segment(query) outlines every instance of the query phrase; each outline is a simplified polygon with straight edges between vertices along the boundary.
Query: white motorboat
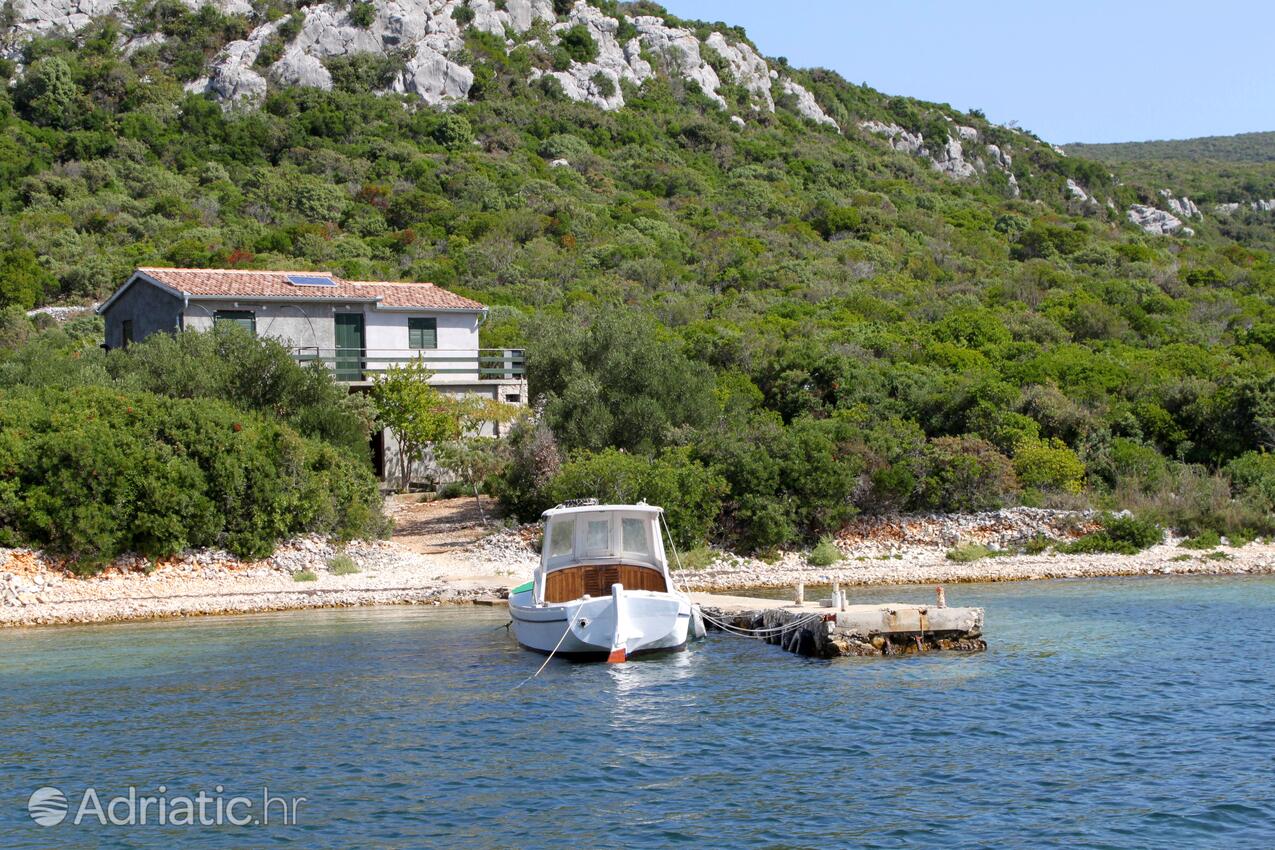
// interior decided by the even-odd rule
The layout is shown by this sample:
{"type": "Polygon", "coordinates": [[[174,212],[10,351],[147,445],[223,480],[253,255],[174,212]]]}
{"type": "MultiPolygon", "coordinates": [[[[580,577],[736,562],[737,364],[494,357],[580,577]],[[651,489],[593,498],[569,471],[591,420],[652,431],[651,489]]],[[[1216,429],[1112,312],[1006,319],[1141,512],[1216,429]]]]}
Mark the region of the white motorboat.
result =
{"type": "Polygon", "coordinates": [[[641,503],[634,505],[600,505],[592,500],[559,506],[544,513],[544,533],[540,563],[532,581],[511,590],[509,601],[513,632],[523,648],[573,659],[622,662],[639,653],[684,650],[689,636],[703,637],[703,627],[697,607],[671,581],[661,530],[662,508],[641,503]]]}

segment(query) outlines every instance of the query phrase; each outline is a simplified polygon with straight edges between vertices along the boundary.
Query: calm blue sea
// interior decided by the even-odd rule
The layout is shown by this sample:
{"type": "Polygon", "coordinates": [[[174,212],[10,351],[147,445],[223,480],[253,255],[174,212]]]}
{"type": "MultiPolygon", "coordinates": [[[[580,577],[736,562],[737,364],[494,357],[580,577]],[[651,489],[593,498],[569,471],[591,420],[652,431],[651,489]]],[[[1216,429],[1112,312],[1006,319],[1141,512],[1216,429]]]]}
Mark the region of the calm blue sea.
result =
{"type": "MultiPolygon", "coordinates": [[[[1275,579],[1177,578],[951,586],[948,603],[985,605],[990,650],[982,654],[825,662],[800,659],[758,642],[716,635],[680,655],[613,666],[552,662],[542,676],[513,691],[543,660],[514,646],[500,610],[415,608],[304,612],[148,624],[0,631],[0,848],[78,848],[763,847],[1275,847],[1275,579]],[[101,825],[91,809],[79,826],[70,823],[90,787],[104,807],[112,797],[156,795],[161,784],[169,796],[249,797],[259,816],[263,786],[278,799],[302,797],[295,823],[237,826],[101,825]],[[28,817],[28,795],[47,785],[68,799],[67,821],[44,828],[28,817]]],[[[857,600],[930,601],[929,587],[853,592],[857,600]]]]}

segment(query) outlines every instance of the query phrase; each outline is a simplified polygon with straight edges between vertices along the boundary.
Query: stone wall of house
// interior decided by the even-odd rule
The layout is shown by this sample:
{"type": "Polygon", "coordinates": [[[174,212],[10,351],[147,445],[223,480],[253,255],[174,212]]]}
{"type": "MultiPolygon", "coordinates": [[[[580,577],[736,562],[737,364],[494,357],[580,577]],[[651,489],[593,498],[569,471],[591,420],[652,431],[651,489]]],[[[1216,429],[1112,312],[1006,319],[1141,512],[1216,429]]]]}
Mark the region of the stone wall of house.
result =
{"type": "Polygon", "coordinates": [[[138,281],[131,286],[102,313],[105,323],[105,343],[110,350],[124,345],[123,326],[124,321],[132,321],[132,341],[138,342],[155,332],[174,332],[179,329],[183,303],[181,298],[143,281],[138,281]]]}

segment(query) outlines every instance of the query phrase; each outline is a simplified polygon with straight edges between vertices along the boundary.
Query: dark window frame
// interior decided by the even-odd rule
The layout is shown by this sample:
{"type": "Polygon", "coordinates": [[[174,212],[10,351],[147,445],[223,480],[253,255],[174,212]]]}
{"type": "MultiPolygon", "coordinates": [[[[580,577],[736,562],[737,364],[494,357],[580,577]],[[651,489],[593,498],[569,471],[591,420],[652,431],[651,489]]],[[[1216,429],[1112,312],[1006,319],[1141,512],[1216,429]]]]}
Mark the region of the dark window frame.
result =
{"type": "Polygon", "coordinates": [[[438,344],[437,317],[408,317],[408,347],[413,350],[438,350],[438,344]],[[425,344],[427,339],[425,336],[416,336],[425,333],[431,334],[432,344],[425,344]]]}
{"type": "Polygon", "coordinates": [[[257,335],[255,312],[250,310],[215,310],[213,316],[213,326],[223,322],[231,322],[237,324],[250,332],[253,336],[257,335]]]}

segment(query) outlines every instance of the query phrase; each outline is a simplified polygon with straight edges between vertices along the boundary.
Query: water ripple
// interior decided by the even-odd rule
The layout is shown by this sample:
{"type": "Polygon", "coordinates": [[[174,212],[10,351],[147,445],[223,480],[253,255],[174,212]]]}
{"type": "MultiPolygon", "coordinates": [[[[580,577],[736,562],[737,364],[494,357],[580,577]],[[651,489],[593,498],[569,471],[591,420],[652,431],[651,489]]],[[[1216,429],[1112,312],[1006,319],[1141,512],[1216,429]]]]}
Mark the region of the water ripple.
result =
{"type": "MultiPolygon", "coordinates": [[[[950,603],[986,605],[991,649],[982,655],[824,661],[799,660],[765,644],[716,636],[683,654],[617,666],[551,663],[542,676],[513,691],[543,660],[514,647],[498,611],[395,608],[0,633],[0,846],[7,848],[82,847],[641,847],[945,846],[1122,847],[1167,846],[1270,847],[1275,840],[1269,697],[1275,663],[1275,580],[1202,578],[1046,582],[951,588],[950,603]],[[120,793],[133,783],[145,794],[161,783],[182,794],[223,784],[237,794],[261,788],[308,798],[299,827],[243,829],[37,827],[25,816],[25,796],[42,785],[120,793]],[[1248,624],[1242,646],[1218,631],[1237,621],[1248,624]]],[[[932,588],[856,591],[859,600],[929,599],[932,588]]]]}

